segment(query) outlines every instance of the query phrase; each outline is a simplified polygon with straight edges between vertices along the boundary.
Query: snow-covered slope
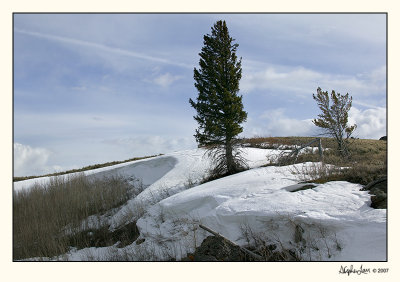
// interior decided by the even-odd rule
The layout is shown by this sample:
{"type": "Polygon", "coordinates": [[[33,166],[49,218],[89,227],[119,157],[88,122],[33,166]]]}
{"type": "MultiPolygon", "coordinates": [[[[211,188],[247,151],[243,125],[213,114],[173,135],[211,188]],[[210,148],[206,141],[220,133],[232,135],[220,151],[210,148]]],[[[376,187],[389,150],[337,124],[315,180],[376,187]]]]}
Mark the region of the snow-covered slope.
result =
{"type": "MultiPolygon", "coordinates": [[[[137,222],[143,237],[156,238],[160,234],[169,234],[170,240],[182,237],[182,232],[176,225],[176,221],[198,222],[216,231],[240,245],[246,245],[245,233],[253,233],[271,243],[280,244],[289,249],[302,247],[309,250],[301,256],[306,260],[353,260],[364,261],[386,260],[386,210],[374,210],[368,206],[370,197],[367,192],[360,191],[361,186],[345,182],[329,182],[304,191],[290,192],[293,188],[298,188],[296,177],[290,172],[296,170],[291,166],[258,168],[201,185],[182,192],[166,199],[153,206],[149,213],[137,222]],[[296,242],[296,226],[300,226],[303,234],[300,242],[296,242]],[[159,220],[161,212],[163,220],[159,220]]],[[[198,231],[197,238],[200,242],[207,234],[198,231]]],[[[295,166],[311,165],[310,163],[295,166]]]]}
{"type": "MultiPolygon", "coordinates": [[[[218,232],[240,245],[250,244],[257,238],[284,248],[303,250],[301,254],[303,260],[375,261],[386,260],[386,210],[376,210],[369,207],[370,196],[365,192],[360,190],[360,185],[343,182],[331,182],[324,184],[315,184],[312,189],[295,191],[305,184],[299,184],[299,171],[307,171],[319,164],[307,163],[281,167],[258,167],[282,151],[265,149],[244,148],[244,156],[249,162],[250,170],[200,185],[191,187],[202,179],[208,172],[211,162],[202,149],[181,151],[154,158],[122,164],[87,172],[95,177],[118,174],[130,177],[141,178],[147,188],[135,198],[130,200],[108,220],[111,230],[132,221],[136,221],[141,234],[138,240],[144,243],[138,244],[134,243],[123,248],[110,247],[102,248],[92,248],[72,251],[63,257],[72,260],[85,260],[90,252],[90,257],[107,260],[107,254],[128,255],[139,260],[150,259],[181,258],[201,244],[202,240],[211,234],[197,227],[200,223],[218,232]]],[[[28,189],[33,180],[15,183],[15,189],[28,189]]]]}
{"type": "MultiPolygon", "coordinates": [[[[95,177],[99,177],[115,175],[119,175],[127,177],[135,177],[140,178],[144,185],[148,186],[153,183],[174,167],[176,163],[176,159],[170,156],[160,156],[146,159],[128,162],[106,167],[86,171],[77,173],[73,173],[61,176],[62,177],[67,177],[76,175],[81,173],[95,177]]],[[[17,191],[28,189],[36,183],[41,184],[45,184],[49,182],[51,177],[41,177],[15,182],[14,185],[14,190],[17,191]]]]}

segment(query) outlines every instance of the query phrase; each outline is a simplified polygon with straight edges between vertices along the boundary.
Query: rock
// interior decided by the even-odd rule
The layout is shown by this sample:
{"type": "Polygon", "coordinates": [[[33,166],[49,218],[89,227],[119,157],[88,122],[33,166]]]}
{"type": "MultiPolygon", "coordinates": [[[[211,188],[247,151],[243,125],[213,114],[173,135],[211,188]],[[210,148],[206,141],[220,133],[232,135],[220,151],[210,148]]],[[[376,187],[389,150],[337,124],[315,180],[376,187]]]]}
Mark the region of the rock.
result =
{"type": "Polygon", "coordinates": [[[381,180],[375,181],[367,185],[364,190],[368,190],[371,195],[371,207],[375,208],[376,209],[386,209],[387,207],[387,179],[383,179],[381,180]]]}
{"type": "Polygon", "coordinates": [[[371,207],[375,208],[376,209],[386,209],[387,207],[387,194],[379,190],[375,190],[379,192],[377,192],[373,193],[376,195],[372,195],[371,198],[371,207]]]}
{"type": "Polygon", "coordinates": [[[181,259],[184,261],[245,261],[247,260],[245,255],[238,246],[234,246],[230,244],[225,240],[219,237],[209,236],[202,243],[195,251],[194,254],[190,254],[185,258],[181,259]]]}
{"type": "Polygon", "coordinates": [[[135,241],[136,245],[139,245],[143,243],[144,241],[145,243],[145,238],[140,238],[142,239],[138,239],[135,241]]]}
{"type": "Polygon", "coordinates": [[[387,136],[383,136],[378,140],[382,140],[387,141],[387,136]]]}
{"type": "MultiPolygon", "coordinates": [[[[209,262],[214,261],[241,262],[245,262],[256,261],[255,258],[248,255],[240,249],[240,247],[232,245],[222,238],[214,236],[208,236],[195,251],[193,254],[189,254],[181,261],[205,261],[209,262]]],[[[299,261],[300,259],[297,255],[295,250],[289,250],[281,251],[277,250],[276,244],[266,245],[261,244],[258,248],[260,252],[259,255],[263,254],[268,256],[263,258],[263,261],[299,261]]],[[[299,228],[299,232],[302,232],[299,228]]]]}

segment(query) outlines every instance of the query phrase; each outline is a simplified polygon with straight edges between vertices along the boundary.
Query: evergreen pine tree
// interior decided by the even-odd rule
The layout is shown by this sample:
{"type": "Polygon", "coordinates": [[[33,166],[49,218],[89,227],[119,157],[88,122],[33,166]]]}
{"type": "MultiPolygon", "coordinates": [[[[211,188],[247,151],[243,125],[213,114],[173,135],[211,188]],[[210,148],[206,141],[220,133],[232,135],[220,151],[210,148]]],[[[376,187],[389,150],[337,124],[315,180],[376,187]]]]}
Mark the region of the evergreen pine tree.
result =
{"type": "Polygon", "coordinates": [[[195,86],[198,92],[197,101],[189,100],[190,104],[197,111],[197,115],[193,118],[198,122],[199,126],[196,130],[195,138],[199,145],[207,147],[216,164],[214,172],[219,175],[236,173],[246,166],[244,160],[240,155],[237,136],[243,129],[240,124],[246,120],[247,114],[243,109],[242,96],[238,96],[239,88],[239,81],[242,75],[241,60],[237,58],[236,53],[238,44],[233,44],[234,39],[230,37],[227,26],[225,21],[217,21],[212,28],[212,33],[204,36],[204,45],[201,50],[199,63],[200,69],[194,69],[194,74],[195,86]]]}

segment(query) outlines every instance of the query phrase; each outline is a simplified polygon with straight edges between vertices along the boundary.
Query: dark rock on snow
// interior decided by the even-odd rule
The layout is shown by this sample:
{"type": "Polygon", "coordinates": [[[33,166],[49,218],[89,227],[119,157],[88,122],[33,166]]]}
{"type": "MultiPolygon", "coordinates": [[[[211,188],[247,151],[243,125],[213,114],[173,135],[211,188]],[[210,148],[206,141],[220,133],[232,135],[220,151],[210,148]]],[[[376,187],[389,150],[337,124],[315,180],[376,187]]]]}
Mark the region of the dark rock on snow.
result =
{"type": "Polygon", "coordinates": [[[386,209],[387,207],[387,178],[382,179],[378,180],[372,182],[365,186],[362,190],[368,190],[371,195],[371,207],[375,208],[376,209],[386,209]]]}
{"type": "MultiPolygon", "coordinates": [[[[237,246],[231,244],[221,237],[213,236],[208,236],[195,251],[193,254],[189,254],[181,261],[198,261],[209,262],[214,261],[237,262],[245,262],[258,261],[260,260],[248,255],[237,246]]],[[[262,248],[258,252],[257,250],[258,255],[264,254],[262,257],[261,261],[297,261],[301,260],[297,257],[296,250],[289,250],[281,251],[277,250],[277,246],[274,243],[269,245],[257,246],[262,248]]]]}
{"type": "Polygon", "coordinates": [[[230,244],[225,240],[219,237],[209,236],[202,242],[201,246],[197,248],[194,254],[187,254],[189,255],[185,258],[181,260],[185,261],[246,261],[245,255],[238,246],[234,246],[230,244]]]}

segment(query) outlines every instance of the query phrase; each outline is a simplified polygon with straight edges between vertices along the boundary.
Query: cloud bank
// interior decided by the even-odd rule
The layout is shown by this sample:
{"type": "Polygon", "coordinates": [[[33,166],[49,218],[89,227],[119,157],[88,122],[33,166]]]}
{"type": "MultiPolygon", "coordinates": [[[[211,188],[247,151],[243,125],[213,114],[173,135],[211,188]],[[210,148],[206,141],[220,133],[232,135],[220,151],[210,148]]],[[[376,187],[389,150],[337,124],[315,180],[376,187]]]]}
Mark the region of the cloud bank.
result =
{"type": "MultiPolygon", "coordinates": [[[[312,119],[317,117],[302,120],[291,117],[284,108],[279,108],[272,110],[266,111],[256,118],[250,116],[248,121],[245,125],[243,134],[247,137],[256,136],[262,136],[266,137],[271,136],[318,136],[321,134],[321,130],[312,123],[312,119]]],[[[348,124],[350,125],[357,124],[357,128],[353,135],[353,137],[365,139],[378,139],[383,136],[387,135],[386,118],[386,108],[377,107],[372,109],[361,110],[353,106],[350,111],[348,124]]]]}
{"type": "Polygon", "coordinates": [[[382,66],[369,72],[352,75],[346,75],[320,72],[312,69],[300,66],[291,67],[271,65],[261,65],[257,63],[252,63],[254,64],[243,71],[244,75],[241,84],[241,90],[245,93],[256,93],[260,90],[266,90],[277,93],[290,93],[290,95],[300,97],[307,97],[316,92],[317,87],[321,87],[325,91],[329,91],[334,90],[342,94],[349,93],[359,105],[368,105],[368,102],[372,95],[378,95],[383,96],[386,92],[386,66],[382,66]]]}
{"type": "Polygon", "coordinates": [[[357,128],[353,135],[354,137],[370,139],[378,139],[383,136],[387,136],[386,113],[386,109],[379,107],[372,109],[368,109],[363,111],[356,108],[352,107],[349,113],[349,124],[357,124],[357,128]]]}
{"type": "Polygon", "coordinates": [[[260,116],[256,117],[252,117],[250,116],[248,121],[245,125],[243,134],[247,137],[258,136],[268,137],[273,136],[312,136],[316,135],[316,130],[310,119],[306,119],[302,120],[291,117],[286,114],[286,110],[283,108],[278,108],[272,110],[264,111],[260,116]]]}
{"type": "Polygon", "coordinates": [[[34,148],[28,145],[24,145],[19,143],[14,143],[14,175],[18,176],[39,175],[52,172],[61,168],[57,166],[49,167],[48,162],[51,153],[48,149],[38,147],[34,148]]]}

